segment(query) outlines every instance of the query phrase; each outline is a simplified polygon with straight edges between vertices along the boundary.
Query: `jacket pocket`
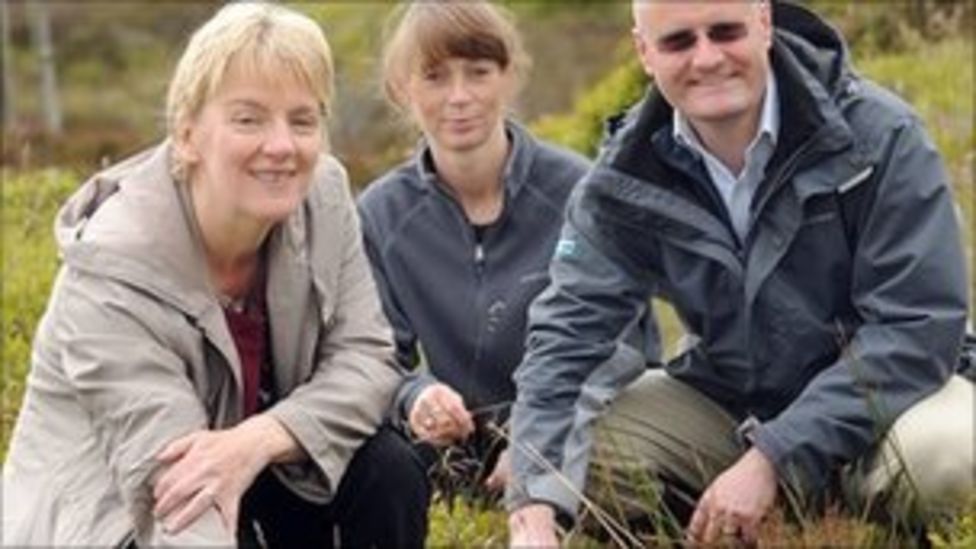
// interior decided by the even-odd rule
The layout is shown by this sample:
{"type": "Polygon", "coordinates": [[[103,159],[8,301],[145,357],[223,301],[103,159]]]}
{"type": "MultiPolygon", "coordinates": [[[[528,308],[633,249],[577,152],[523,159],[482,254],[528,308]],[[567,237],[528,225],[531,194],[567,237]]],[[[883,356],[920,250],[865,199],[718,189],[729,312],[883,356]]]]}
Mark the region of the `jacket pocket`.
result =
{"type": "Polygon", "coordinates": [[[826,211],[817,214],[804,220],[801,226],[801,230],[804,228],[823,223],[827,223],[837,219],[837,211],[826,211]]]}
{"type": "Polygon", "coordinates": [[[519,287],[531,287],[537,285],[542,285],[548,283],[549,279],[549,275],[548,270],[544,270],[540,271],[536,271],[523,274],[519,279],[519,287]]]}

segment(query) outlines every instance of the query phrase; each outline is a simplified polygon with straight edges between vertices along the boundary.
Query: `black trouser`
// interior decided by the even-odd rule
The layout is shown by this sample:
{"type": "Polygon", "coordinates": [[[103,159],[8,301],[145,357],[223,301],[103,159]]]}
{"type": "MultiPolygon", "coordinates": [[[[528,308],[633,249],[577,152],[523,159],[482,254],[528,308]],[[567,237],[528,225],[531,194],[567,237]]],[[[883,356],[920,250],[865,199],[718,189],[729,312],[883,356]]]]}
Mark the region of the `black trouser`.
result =
{"type": "Polygon", "coordinates": [[[406,440],[390,427],[384,427],[358,450],[341,480],[335,498],[328,504],[314,504],[300,498],[289,490],[269,471],[264,471],[245,494],[241,505],[238,541],[241,547],[299,548],[306,547],[324,548],[343,547],[416,548],[423,546],[427,530],[427,513],[430,497],[430,490],[424,467],[406,440]]]}

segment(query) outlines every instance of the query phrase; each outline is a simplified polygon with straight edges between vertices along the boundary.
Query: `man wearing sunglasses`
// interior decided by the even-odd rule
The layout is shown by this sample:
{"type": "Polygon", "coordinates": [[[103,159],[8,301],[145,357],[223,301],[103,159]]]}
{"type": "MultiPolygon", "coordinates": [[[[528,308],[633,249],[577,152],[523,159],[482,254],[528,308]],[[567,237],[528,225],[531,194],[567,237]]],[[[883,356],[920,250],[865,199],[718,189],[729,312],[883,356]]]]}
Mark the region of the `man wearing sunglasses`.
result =
{"type": "Polygon", "coordinates": [[[953,508],[973,493],[973,385],[955,373],[966,321],[967,301],[961,244],[945,169],[932,142],[907,104],[853,72],[842,38],[814,14],[799,6],[758,1],[634,2],[636,49],[654,88],[612,129],[596,165],[575,190],[551,268],[552,284],[532,305],[526,357],[515,375],[519,393],[513,411],[514,481],[508,490],[512,546],[556,545],[556,522],[576,515],[582,488],[606,509],[621,509],[627,523],[668,527],[653,514],[662,506],[677,514],[690,542],[754,541],[777,498],[795,503],[820,503],[841,497],[868,510],[919,522],[953,508]],[[652,295],[671,302],[691,337],[687,350],[660,367],[641,372],[617,372],[616,395],[583,392],[583,382],[616,363],[619,335],[645,311],[652,295]],[[598,420],[583,415],[581,402],[606,402],[607,410],[598,420]]]}

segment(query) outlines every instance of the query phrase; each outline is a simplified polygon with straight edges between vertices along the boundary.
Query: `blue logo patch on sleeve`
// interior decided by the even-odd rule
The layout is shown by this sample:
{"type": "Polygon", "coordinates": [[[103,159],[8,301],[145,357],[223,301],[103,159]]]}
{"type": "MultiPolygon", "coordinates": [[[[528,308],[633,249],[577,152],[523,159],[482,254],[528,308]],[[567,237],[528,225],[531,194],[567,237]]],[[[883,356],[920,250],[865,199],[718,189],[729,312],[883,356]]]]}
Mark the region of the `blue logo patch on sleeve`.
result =
{"type": "Polygon", "coordinates": [[[562,239],[557,242],[555,250],[555,257],[562,259],[576,256],[578,252],[577,242],[574,240],[566,239],[562,239]]]}

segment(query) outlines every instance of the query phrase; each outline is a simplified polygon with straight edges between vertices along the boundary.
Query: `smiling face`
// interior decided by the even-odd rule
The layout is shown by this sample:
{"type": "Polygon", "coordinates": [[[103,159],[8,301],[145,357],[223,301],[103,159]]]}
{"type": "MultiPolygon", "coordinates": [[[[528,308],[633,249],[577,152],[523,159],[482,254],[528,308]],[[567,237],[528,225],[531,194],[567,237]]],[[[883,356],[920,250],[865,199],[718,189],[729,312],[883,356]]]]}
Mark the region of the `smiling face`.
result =
{"type": "Polygon", "coordinates": [[[768,2],[751,1],[640,1],[634,4],[635,42],[644,68],[654,79],[656,86],[672,106],[684,114],[693,125],[724,124],[742,119],[752,120],[758,117],[769,71],[768,52],[772,42],[772,26],[768,2]]]}
{"type": "Polygon", "coordinates": [[[476,149],[504,132],[504,117],[514,89],[514,78],[510,70],[503,69],[497,62],[489,59],[470,59],[458,57],[452,57],[428,67],[419,67],[410,74],[404,88],[405,103],[417,123],[433,146],[446,151],[462,152],[476,149]]]}
{"type": "Polygon", "coordinates": [[[188,121],[178,132],[175,140],[178,153],[186,168],[198,214],[224,225],[246,224],[266,227],[284,219],[295,210],[306,195],[323,141],[323,116],[319,100],[306,84],[287,74],[250,74],[231,66],[221,85],[193,119],[188,121]]]}

